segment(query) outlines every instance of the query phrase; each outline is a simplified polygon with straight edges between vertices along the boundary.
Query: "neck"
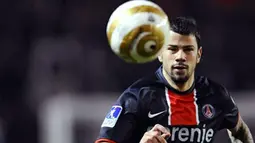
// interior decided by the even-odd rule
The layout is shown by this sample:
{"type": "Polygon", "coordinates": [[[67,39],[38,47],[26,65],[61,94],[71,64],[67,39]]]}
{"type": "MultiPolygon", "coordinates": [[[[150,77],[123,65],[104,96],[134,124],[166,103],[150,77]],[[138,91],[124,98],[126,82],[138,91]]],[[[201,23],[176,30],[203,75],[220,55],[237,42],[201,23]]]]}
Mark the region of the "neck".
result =
{"type": "Polygon", "coordinates": [[[162,69],[163,71],[163,75],[166,79],[168,83],[171,86],[175,89],[181,92],[184,92],[190,89],[194,81],[194,72],[189,79],[184,83],[180,84],[176,84],[167,73],[164,69],[162,69]]]}

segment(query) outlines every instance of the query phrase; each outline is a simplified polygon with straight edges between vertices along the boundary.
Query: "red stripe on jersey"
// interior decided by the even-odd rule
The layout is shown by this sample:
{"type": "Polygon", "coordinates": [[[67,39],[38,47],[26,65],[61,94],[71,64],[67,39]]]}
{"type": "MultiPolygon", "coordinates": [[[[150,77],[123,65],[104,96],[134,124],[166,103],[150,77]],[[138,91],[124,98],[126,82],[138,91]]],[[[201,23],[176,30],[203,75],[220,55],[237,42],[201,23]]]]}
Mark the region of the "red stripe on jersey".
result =
{"type": "Polygon", "coordinates": [[[109,143],[116,143],[116,142],[108,139],[102,138],[103,139],[99,139],[94,142],[97,143],[106,142],[109,143]]]}
{"type": "Polygon", "coordinates": [[[184,95],[179,95],[169,90],[167,92],[169,100],[170,116],[169,118],[171,126],[172,125],[196,125],[198,124],[197,115],[197,109],[194,94],[194,92],[184,95]]]}

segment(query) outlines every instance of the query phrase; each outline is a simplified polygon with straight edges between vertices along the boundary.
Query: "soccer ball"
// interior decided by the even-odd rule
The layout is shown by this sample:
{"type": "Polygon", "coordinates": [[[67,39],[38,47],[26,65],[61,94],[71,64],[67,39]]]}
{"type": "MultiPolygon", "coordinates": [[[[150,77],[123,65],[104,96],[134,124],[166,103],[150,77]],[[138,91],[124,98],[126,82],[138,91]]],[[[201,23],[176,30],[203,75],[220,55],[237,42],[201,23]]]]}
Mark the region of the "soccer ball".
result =
{"type": "Polygon", "coordinates": [[[111,15],[107,24],[107,36],[108,42],[113,52],[126,62],[131,63],[145,63],[150,62],[156,59],[162,50],[167,45],[169,37],[170,26],[168,17],[161,7],[154,3],[150,1],[142,0],[133,0],[124,3],[115,9],[111,15]]]}

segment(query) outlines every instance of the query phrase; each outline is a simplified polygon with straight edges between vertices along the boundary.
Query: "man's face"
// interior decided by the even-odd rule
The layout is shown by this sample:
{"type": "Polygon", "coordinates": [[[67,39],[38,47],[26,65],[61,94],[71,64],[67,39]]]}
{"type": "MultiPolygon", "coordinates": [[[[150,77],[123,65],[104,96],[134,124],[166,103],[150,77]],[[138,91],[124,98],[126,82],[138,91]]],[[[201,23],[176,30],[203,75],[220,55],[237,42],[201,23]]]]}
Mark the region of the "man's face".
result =
{"type": "Polygon", "coordinates": [[[196,66],[200,61],[201,56],[202,52],[202,48],[198,49],[197,43],[196,39],[194,35],[183,35],[170,31],[170,38],[169,43],[167,48],[164,48],[160,56],[159,57],[160,62],[162,62],[163,68],[165,71],[175,83],[185,83],[194,73],[195,68],[196,66]]]}

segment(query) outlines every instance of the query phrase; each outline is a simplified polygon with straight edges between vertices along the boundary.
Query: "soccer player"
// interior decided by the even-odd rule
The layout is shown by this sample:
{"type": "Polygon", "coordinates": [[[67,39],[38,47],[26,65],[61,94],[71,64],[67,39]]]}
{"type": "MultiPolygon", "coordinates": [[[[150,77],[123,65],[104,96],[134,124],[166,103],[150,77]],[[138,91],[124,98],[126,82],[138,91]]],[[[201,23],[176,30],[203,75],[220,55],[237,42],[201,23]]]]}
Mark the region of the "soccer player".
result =
{"type": "Polygon", "coordinates": [[[200,44],[200,35],[195,20],[190,18],[180,17],[170,20],[171,29],[170,34],[170,39],[168,47],[166,47],[158,58],[162,65],[153,75],[141,79],[137,81],[124,91],[103,121],[99,136],[95,143],[187,143],[212,143],[216,132],[222,129],[228,129],[230,139],[234,143],[240,140],[244,143],[253,143],[253,139],[250,131],[248,127],[242,119],[237,106],[229,93],[225,87],[206,77],[200,76],[195,76],[195,70],[196,66],[200,61],[202,53],[202,48],[200,44]]]}

